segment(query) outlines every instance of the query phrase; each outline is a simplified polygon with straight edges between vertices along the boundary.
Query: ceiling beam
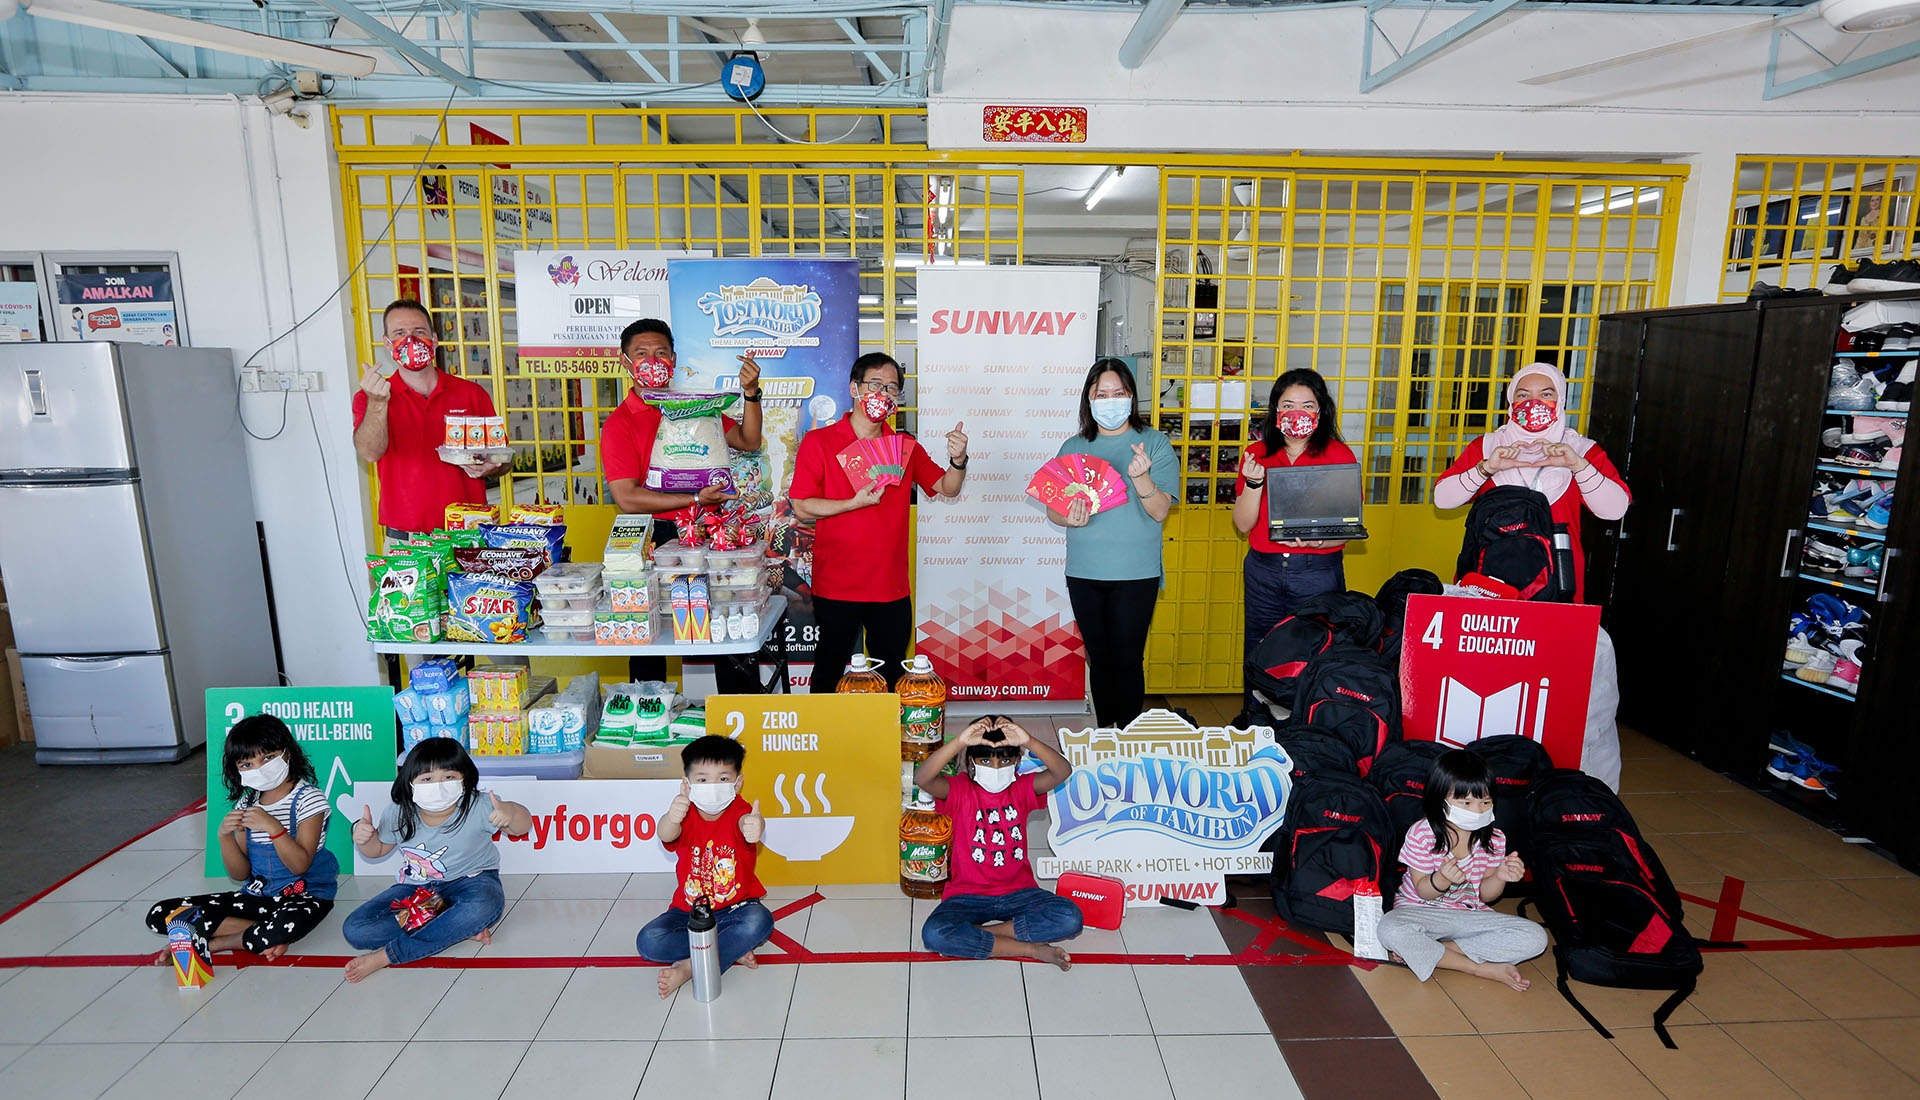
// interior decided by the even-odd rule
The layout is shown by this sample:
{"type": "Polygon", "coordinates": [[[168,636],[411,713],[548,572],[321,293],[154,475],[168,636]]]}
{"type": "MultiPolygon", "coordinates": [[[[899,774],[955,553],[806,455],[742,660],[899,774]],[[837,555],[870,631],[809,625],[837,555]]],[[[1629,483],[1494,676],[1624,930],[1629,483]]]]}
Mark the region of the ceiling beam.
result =
{"type": "Polygon", "coordinates": [[[1128,70],[1138,69],[1162,39],[1182,12],[1186,0],[1147,0],[1128,35],[1121,45],[1118,57],[1121,65],[1128,70]]]}
{"type": "Polygon", "coordinates": [[[318,4],[371,35],[401,57],[416,64],[470,95],[479,95],[481,90],[479,82],[453,68],[437,56],[423,49],[384,23],[360,9],[348,0],[314,0],[318,4]]]}
{"type": "MultiPolygon", "coordinates": [[[[1380,10],[1398,6],[1394,0],[1369,0],[1363,42],[1361,93],[1369,93],[1428,62],[1527,0],[1493,0],[1464,6],[1471,9],[1470,14],[1427,41],[1402,53],[1396,50],[1396,59],[1375,73],[1372,67],[1372,46],[1376,35],[1384,39],[1386,35],[1377,27],[1376,16],[1380,10]]],[[[1426,8],[1438,7],[1438,3],[1429,3],[1426,8]]]]}
{"type": "Polygon", "coordinates": [[[1810,48],[1814,48],[1792,30],[1782,26],[1775,26],[1771,39],[1763,95],[1765,100],[1773,100],[1836,83],[1870,72],[1920,57],[1920,39],[1831,66],[1794,79],[1782,81],[1777,79],[1780,48],[1783,39],[1790,36],[1810,48]]]}
{"type": "Polygon", "coordinates": [[[614,42],[630,47],[625,51],[631,60],[657,82],[666,83],[668,79],[636,48],[631,48],[630,42],[604,14],[597,12],[589,13],[590,17],[601,30],[605,34],[614,42]]]}
{"type": "Polygon", "coordinates": [[[885,81],[891,82],[896,76],[895,72],[885,63],[877,52],[871,48],[851,19],[838,18],[833,21],[852,42],[861,48],[870,65],[881,74],[885,81]]]}
{"type": "MultiPolygon", "coordinates": [[[[536,11],[522,10],[518,13],[532,26],[552,42],[571,44],[571,40],[543,14],[536,11]]],[[[566,49],[562,53],[595,82],[603,84],[612,83],[607,75],[584,52],[574,49],[566,49]]]]}

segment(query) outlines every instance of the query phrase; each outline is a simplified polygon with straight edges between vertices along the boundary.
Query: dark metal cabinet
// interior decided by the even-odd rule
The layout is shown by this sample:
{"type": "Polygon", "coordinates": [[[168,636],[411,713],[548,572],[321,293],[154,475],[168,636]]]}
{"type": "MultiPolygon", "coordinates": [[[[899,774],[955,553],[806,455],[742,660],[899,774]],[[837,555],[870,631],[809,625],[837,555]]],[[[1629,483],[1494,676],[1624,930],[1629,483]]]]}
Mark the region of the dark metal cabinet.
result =
{"type": "MultiPolygon", "coordinates": [[[[1788,618],[1820,585],[1799,575],[1822,427],[1842,423],[1825,411],[1828,383],[1841,318],[1861,297],[1791,299],[1618,314],[1603,319],[1590,430],[1625,451],[1616,457],[1634,495],[1634,505],[1621,525],[1588,524],[1592,590],[1603,600],[1621,664],[1622,721],[1744,779],[1764,779],[1771,732],[1786,727],[1843,768],[1835,803],[1813,808],[1866,832],[1910,862],[1920,862],[1920,803],[1898,787],[1920,739],[1920,503],[1920,490],[1895,493],[1882,592],[1844,594],[1873,614],[1858,699],[1844,700],[1781,679],[1788,618]]],[[[1920,482],[1920,462],[1907,457],[1899,474],[1920,482]]]]}

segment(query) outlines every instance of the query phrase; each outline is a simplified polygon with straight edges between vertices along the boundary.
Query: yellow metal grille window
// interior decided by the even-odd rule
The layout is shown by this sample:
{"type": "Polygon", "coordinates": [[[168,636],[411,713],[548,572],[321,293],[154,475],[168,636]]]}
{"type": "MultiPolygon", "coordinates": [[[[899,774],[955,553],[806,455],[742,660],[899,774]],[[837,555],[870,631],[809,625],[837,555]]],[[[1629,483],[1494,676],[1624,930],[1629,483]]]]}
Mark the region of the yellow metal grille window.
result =
{"type": "Polygon", "coordinates": [[[1920,178],[1920,157],[1780,159],[1748,156],[1739,158],[1728,220],[1720,300],[1741,301],[1757,283],[1796,288],[1822,287],[1836,267],[1856,268],[1861,262],[1878,263],[1920,256],[1920,208],[1914,201],[1920,178]]]}

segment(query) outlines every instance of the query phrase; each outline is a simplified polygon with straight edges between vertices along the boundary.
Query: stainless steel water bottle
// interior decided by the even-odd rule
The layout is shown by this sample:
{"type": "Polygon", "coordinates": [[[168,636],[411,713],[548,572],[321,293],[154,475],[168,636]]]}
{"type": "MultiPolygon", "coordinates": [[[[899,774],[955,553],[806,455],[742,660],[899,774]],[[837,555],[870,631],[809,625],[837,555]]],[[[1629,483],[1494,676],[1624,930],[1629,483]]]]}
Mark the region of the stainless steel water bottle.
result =
{"type": "Polygon", "coordinates": [[[721,967],[718,955],[717,925],[707,899],[701,898],[692,905],[687,924],[689,942],[691,977],[695,1001],[704,1003],[713,1001],[719,995],[721,984],[721,967]]]}

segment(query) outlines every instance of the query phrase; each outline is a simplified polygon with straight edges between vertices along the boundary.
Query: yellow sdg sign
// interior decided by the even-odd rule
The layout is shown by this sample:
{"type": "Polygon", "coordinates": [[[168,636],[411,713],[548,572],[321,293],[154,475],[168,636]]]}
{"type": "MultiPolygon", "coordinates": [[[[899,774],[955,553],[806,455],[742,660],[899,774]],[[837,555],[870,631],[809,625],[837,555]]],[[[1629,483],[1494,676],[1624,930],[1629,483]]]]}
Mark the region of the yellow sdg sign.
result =
{"type": "Polygon", "coordinates": [[[765,885],[863,884],[891,882],[898,876],[898,830],[900,810],[899,697],[893,694],[851,694],[847,695],[715,695],[706,700],[708,732],[737,739],[746,747],[743,797],[758,801],[767,825],[756,869],[765,885]]]}

